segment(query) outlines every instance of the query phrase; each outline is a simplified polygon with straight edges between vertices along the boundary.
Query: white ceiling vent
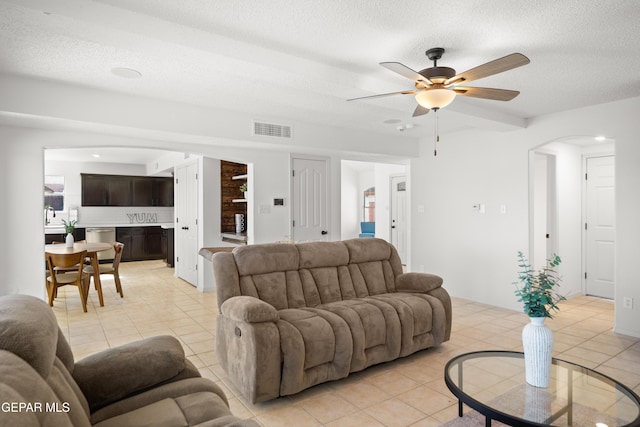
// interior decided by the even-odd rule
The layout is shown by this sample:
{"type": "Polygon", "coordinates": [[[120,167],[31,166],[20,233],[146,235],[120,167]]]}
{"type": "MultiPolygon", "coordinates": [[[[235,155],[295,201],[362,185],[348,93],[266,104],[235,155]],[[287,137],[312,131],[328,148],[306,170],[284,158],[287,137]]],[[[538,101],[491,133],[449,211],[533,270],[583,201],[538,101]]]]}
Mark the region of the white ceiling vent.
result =
{"type": "Polygon", "coordinates": [[[285,125],[253,121],[253,136],[264,136],[273,137],[288,138],[292,138],[292,127],[289,125],[285,125]]]}

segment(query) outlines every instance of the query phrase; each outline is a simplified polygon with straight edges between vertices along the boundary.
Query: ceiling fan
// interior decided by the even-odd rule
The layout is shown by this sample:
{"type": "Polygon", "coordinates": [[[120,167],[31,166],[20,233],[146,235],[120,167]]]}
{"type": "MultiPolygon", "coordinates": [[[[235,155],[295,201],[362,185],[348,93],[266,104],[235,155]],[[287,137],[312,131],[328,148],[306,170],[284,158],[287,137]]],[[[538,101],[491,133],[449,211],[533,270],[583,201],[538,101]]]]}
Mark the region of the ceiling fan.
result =
{"type": "Polygon", "coordinates": [[[398,62],[382,62],[380,65],[414,82],[415,89],[348,99],[348,101],[397,95],[415,95],[418,105],[413,114],[413,117],[427,114],[431,108],[436,111],[448,105],[455,99],[456,95],[494,100],[509,101],[518,95],[520,91],[490,88],[459,86],[458,85],[513,69],[527,64],[531,61],[525,56],[519,53],[514,53],[478,66],[459,74],[453,68],[437,66],[437,62],[445,52],[445,48],[433,48],[426,51],[427,58],[433,61],[433,67],[426,68],[418,72],[398,62]]]}

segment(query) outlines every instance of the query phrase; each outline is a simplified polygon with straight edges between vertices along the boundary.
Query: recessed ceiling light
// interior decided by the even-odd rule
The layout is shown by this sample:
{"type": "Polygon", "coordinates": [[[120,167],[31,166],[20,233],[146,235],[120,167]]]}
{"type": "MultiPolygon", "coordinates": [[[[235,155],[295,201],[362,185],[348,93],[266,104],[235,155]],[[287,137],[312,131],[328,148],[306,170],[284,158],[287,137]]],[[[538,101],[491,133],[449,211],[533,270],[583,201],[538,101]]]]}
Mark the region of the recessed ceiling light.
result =
{"type": "Polygon", "coordinates": [[[137,71],[138,70],[128,68],[120,67],[116,67],[111,69],[111,71],[114,75],[125,78],[134,79],[139,78],[142,76],[141,72],[137,71]]]}
{"type": "Polygon", "coordinates": [[[606,139],[606,137],[604,136],[599,136],[595,137],[595,140],[598,141],[605,141],[606,139]]]}
{"type": "Polygon", "coordinates": [[[93,154],[92,157],[96,158],[100,158],[102,156],[99,154],[93,154]]]}

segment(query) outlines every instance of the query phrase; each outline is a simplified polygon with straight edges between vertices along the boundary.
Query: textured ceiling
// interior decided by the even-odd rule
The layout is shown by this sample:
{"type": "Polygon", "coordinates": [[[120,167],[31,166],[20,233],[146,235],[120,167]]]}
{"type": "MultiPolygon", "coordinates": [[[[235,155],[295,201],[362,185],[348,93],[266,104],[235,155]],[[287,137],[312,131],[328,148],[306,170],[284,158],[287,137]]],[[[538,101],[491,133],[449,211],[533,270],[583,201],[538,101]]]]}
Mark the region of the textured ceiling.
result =
{"type": "Polygon", "coordinates": [[[321,0],[313,2],[290,0],[134,0],[0,0],[0,73],[19,75],[204,106],[242,111],[258,116],[385,132],[397,132],[396,126],[383,123],[391,118],[416,125],[405,133],[412,136],[426,135],[432,123],[431,115],[410,118],[416,103],[411,95],[349,102],[345,99],[412,88],[411,82],[377,65],[382,61],[397,61],[417,70],[431,66],[423,51],[438,46],[447,49],[439,64],[461,71],[517,51],[532,59],[529,65],[468,84],[476,86],[521,90],[520,96],[509,102],[458,98],[439,115],[444,132],[481,125],[473,116],[475,111],[498,120],[521,120],[546,114],[640,95],[640,43],[638,19],[640,4],[634,0],[547,0],[515,2],[511,0],[452,0],[447,2],[362,0],[321,0]],[[113,66],[137,69],[144,75],[139,79],[123,79],[110,73],[113,66]]]}

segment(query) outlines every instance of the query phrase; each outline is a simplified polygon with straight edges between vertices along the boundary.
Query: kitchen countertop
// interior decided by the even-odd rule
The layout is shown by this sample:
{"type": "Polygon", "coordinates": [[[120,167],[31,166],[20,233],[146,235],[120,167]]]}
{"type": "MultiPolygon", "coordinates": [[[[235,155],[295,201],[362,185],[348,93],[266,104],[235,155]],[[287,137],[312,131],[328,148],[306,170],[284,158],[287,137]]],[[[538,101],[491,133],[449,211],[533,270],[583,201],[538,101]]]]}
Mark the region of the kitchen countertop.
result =
{"type": "MultiPolygon", "coordinates": [[[[159,226],[166,229],[174,228],[174,223],[132,223],[104,224],[90,224],[78,223],[74,226],[77,228],[113,228],[136,227],[140,227],[159,226]]],[[[44,226],[45,234],[61,234],[65,232],[65,229],[63,225],[44,226]]]]}

